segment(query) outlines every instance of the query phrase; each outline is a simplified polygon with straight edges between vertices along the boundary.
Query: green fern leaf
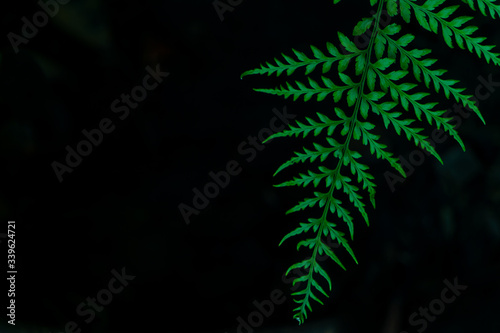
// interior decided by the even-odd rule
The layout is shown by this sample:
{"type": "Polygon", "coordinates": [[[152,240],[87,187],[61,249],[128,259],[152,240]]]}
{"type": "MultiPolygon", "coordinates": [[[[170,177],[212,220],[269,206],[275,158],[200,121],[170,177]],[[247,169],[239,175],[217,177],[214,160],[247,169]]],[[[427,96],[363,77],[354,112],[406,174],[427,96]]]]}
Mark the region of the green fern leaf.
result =
{"type": "MultiPolygon", "coordinates": [[[[443,36],[445,43],[452,48],[457,45],[496,65],[500,65],[499,54],[492,52],[494,46],[483,44],[485,38],[473,36],[478,27],[468,25],[473,17],[461,16],[452,18],[460,6],[446,6],[447,0],[427,0],[421,5],[414,0],[369,0],[372,6],[377,5],[376,15],[363,18],[353,28],[352,36],[367,34],[370,40],[367,48],[361,49],[345,34],[337,32],[341,48],[327,42],[325,52],[311,45],[312,56],[292,49],[293,57],[282,54],[283,60],[274,59],[274,64],[267,62],[258,68],[244,72],[241,77],[249,75],[292,75],[300,68],[304,68],[307,81],[294,80],[294,84],[287,82],[273,89],[265,88],[253,89],[259,92],[307,101],[314,98],[319,102],[333,102],[332,112],[316,113],[317,118],[305,117],[305,121],[295,121],[284,130],[269,137],[265,142],[282,137],[309,138],[313,140],[312,147],[306,147],[278,167],[274,175],[288,168],[302,166],[307,163],[319,163],[314,171],[310,168],[294,177],[275,186],[313,188],[313,196],[302,200],[288,210],[286,214],[312,209],[321,213],[319,217],[309,218],[282,238],[280,246],[291,237],[302,236],[297,245],[297,251],[312,251],[311,256],[290,266],[285,274],[299,268],[307,273],[293,280],[294,285],[300,283],[300,289],[292,294],[298,306],[294,310],[294,317],[302,324],[312,310],[311,300],[323,304],[319,296],[330,297],[322,283],[327,282],[329,292],[332,288],[330,275],[318,264],[318,256],[325,254],[344,270],[346,269],[333,249],[326,243],[327,239],[337,242],[358,263],[350,244],[354,236],[355,219],[359,216],[369,225],[368,200],[375,209],[376,184],[367,164],[361,162],[365,155],[353,149],[356,141],[360,142],[355,149],[364,148],[378,159],[384,160],[406,178],[402,165],[374,131],[377,127],[375,117],[387,128],[392,127],[399,134],[444,163],[424,132],[423,125],[434,126],[452,136],[465,151],[465,147],[451,120],[431,97],[442,92],[447,99],[452,99],[475,112],[480,119],[484,120],[471,95],[464,93],[465,89],[457,86],[459,81],[447,77],[445,69],[436,68],[437,60],[429,57],[430,49],[413,49],[409,46],[415,39],[414,35],[401,33],[403,27],[397,23],[382,27],[381,16],[384,9],[391,16],[400,15],[405,23],[409,23],[413,16],[424,29],[443,36]],[[308,76],[321,66],[321,82],[308,76]],[[331,217],[337,219],[341,224],[330,222],[331,217]],[[350,237],[345,239],[347,229],[350,237]],[[335,63],[338,71],[332,70],[335,63]]],[[[477,7],[484,16],[500,17],[500,7],[492,0],[463,0],[474,12],[477,7]]],[[[336,5],[341,0],[333,0],[336,5]]]]}
{"type": "MultiPolygon", "coordinates": [[[[490,16],[494,19],[498,16],[500,19],[500,6],[495,4],[496,0],[477,0],[477,4],[480,11],[485,17],[489,14],[485,10],[488,9],[490,16]]],[[[473,0],[461,0],[466,3],[470,6],[471,9],[476,10],[475,7],[475,1],[473,0]]]]}
{"type": "MultiPolygon", "coordinates": [[[[399,0],[413,9],[414,15],[422,27],[437,34],[440,26],[443,37],[447,45],[453,49],[453,37],[460,48],[465,49],[465,45],[470,52],[475,52],[479,58],[484,57],[489,64],[491,60],[496,65],[500,66],[500,54],[491,52],[494,46],[481,44],[487,38],[481,37],[474,37],[471,35],[479,29],[475,26],[471,26],[461,27],[466,23],[472,19],[472,17],[462,16],[449,21],[448,19],[460,6],[447,7],[437,13],[433,11],[447,0],[428,0],[422,5],[415,4],[415,0],[399,0]]],[[[484,6],[487,1],[478,1],[484,6]]]]}

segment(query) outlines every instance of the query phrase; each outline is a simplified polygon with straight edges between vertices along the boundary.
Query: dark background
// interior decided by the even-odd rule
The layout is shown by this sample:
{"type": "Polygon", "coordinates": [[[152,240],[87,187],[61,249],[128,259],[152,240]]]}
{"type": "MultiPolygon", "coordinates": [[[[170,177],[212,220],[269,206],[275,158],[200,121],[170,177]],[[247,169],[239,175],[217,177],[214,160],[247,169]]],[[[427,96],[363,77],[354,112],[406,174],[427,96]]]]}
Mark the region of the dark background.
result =
{"type": "MultiPolygon", "coordinates": [[[[343,1],[334,7],[331,1],[244,1],[220,20],[211,1],[71,1],[16,54],[6,37],[9,32],[20,34],[23,15],[30,19],[40,8],[35,0],[3,3],[0,75],[0,137],[1,151],[0,232],[6,232],[8,220],[16,220],[17,278],[17,327],[8,327],[2,318],[2,332],[63,332],[66,321],[76,321],[84,332],[236,332],[239,316],[245,318],[256,309],[252,301],[265,301],[276,288],[284,292],[287,298],[256,331],[297,331],[289,288],[281,276],[288,267],[310,253],[295,250],[296,237],[278,247],[279,240],[304,218],[314,216],[317,210],[287,216],[284,212],[304,197],[312,196],[312,188],[276,188],[271,185],[290,179],[300,168],[273,178],[273,172],[305,143],[299,139],[273,140],[249,162],[238,151],[239,145],[269,125],[274,109],[286,109],[300,121],[318,111],[332,115],[333,101],[303,103],[255,92],[251,88],[272,87],[285,81],[271,77],[250,77],[240,80],[241,73],[294,48],[310,55],[310,43],[326,51],[327,40],[338,46],[337,30],[349,35],[359,19],[370,15],[369,1],[343,1]],[[51,168],[53,161],[64,162],[66,144],[74,148],[83,137],[82,130],[96,128],[102,118],[111,118],[117,128],[60,183],[51,168]],[[211,180],[208,173],[223,170],[231,159],[239,162],[242,170],[187,226],[178,209],[180,203],[192,205],[194,187],[200,189],[211,180]],[[143,81],[147,65],[171,73],[123,122],[110,109],[111,102],[143,81]],[[88,325],[75,312],[77,305],[107,287],[113,269],[122,270],[137,277],[88,325]]],[[[429,332],[499,332],[499,288],[500,118],[498,114],[499,91],[480,103],[486,126],[474,115],[463,121],[458,130],[468,150],[464,153],[452,139],[436,146],[444,165],[429,157],[392,193],[383,177],[390,164],[372,157],[366,158],[377,185],[377,208],[368,207],[370,228],[348,204],[355,218],[355,236],[351,245],[359,261],[357,266],[343,250],[337,251],[348,271],[330,263],[324,265],[332,277],[333,289],[324,306],[314,303],[313,310],[300,332],[417,332],[408,322],[408,316],[441,295],[445,279],[469,286],[425,331],[429,332]]],[[[419,35],[413,47],[432,48],[440,66],[447,69],[473,95],[481,77],[500,81],[499,69],[465,51],[448,49],[441,38],[411,24],[405,30],[419,35]]],[[[406,158],[416,147],[375,120],[389,150],[406,158]]],[[[481,17],[475,22],[492,45],[500,43],[499,23],[481,17]]],[[[440,96],[441,108],[452,108],[454,102],[440,96]]],[[[302,69],[291,78],[305,81],[302,69]]],[[[429,135],[433,127],[421,123],[429,135]]],[[[6,240],[1,247],[6,259],[6,240]]]]}

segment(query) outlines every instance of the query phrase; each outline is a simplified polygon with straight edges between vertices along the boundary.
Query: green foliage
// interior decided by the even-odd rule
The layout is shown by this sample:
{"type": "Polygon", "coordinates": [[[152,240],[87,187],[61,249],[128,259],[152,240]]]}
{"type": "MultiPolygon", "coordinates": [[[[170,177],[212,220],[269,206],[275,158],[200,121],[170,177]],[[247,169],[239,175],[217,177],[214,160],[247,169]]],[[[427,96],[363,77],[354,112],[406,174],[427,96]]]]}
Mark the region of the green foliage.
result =
{"type": "MultiPolygon", "coordinates": [[[[355,140],[359,141],[375,156],[388,162],[390,166],[406,178],[405,173],[398,160],[380,140],[380,136],[374,133],[376,116],[380,117],[386,129],[391,128],[443,162],[418,123],[428,123],[449,134],[465,151],[465,146],[451,122],[452,118],[445,117],[446,110],[440,109],[438,103],[427,100],[431,94],[444,93],[447,99],[452,99],[473,111],[484,122],[482,115],[472,99],[457,85],[460,81],[446,78],[446,70],[435,67],[437,60],[430,57],[431,50],[411,48],[415,35],[402,33],[402,24],[415,20],[424,29],[442,36],[446,45],[466,50],[495,65],[500,65],[499,54],[492,52],[493,46],[484,44],[485,38],[475,36],[478,27],[469,24],[473,16],[454,16],[460,6],[449,0],[369,0],[372,6],[378,6],[375,16],[362,19],[355,25],[352,36],[358,36],[371,31],[368,47],[361,49],[343,33],[338,32],[338,38],[344,50],[340,50],[331,43],[326,43],[326,53],[312,45],[310,55],[294,50],[292,57],[282,54],[283,60],[275,58],[273,63],[267,62],[256,69],[243,73],[242,77],[256,74],[263,75],[290,76],[298,70],[305,70],[306,81],[287,82],[273,89],[254,89],[259,92],[307,101],[315,98],[317,102],[333,100],[333,110],[327,114],[319,113],[313,118],[309,117],[268,138],[313,136],[316,142],[309,148],[305,148],[279,167],[275,175],[284,169],[300,163],[320,161],[318,168],[310,170],[276,186],[314,187],[313,196],[305,199],[288,210],[286,214],[312,208],[319,210],[319,214],[300,223],[297,228],[284,236],[280,244],[292,236],[307,237],[297,243],[297,251],[303,246],[313,252],[310,257],[291,266],[286,273],[299,267],[309,273],[296,279],[294,283],[302,283],[303,288],[293,294],[296,304],[294,317],[302,324],[311,308],[311,299],[322,304],[319,294],[329,297],[321,283],[326,282],[331,292],[331,278],[318,262],[317,257],[325,254],[345,270],[345,267],[325,240],[329,238],[339,243],[357,263],[356,258],[344,233],[340,230],[343,226],[333,222],[336,218],[346,224],[352,241],[354,232],[353,216],[348,208],[348,201],[359,213],[368,226],[369,222],[364,195],[375,209],[376,185],[367,165],[362,163],[362,154],[352,149],[355,140]],[[398,23],[382,26],[380,17],[384,10],[398,23]],[[315,80],[308,75],[315,73],[321,78],[315,80]],[[319,144],[320,135],[327,137],[319,144]]],[[[500,17],[500,6],[495,4],[495,0],[462,0],[474,11],[479,10],[484,16],[500,17]]],[[[333,0],[334,5],[341,0],[333,0]]]]}

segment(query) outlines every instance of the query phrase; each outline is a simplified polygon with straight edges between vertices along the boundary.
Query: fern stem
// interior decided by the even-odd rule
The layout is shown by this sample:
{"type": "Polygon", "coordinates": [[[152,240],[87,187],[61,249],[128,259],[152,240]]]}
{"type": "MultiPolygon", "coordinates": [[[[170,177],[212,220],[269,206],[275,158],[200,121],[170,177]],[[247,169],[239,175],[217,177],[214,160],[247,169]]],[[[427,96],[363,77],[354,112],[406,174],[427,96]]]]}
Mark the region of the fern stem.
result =
{"type": "Polygon", "coordinates": [[[311,263],[309,267],[307,282],[306,293],[302,302],[298,319],[301,325],[304,321],[306,315],[306,306],[309,305],[309,299],[311,291],[311,287],[313,280],[314,265],[318,251],[321,242],[321,238],[325,228],[328,228],[327,221],[328,210],[330,209],[331,202],[333,197],[333,193],[336,186],[336,181],[334,181],[340,177],[340,170],[344,161],[344,157],[348,148],[357,123],[357,118],[360,108],[363,93],[365,88],[368,71],[375,40],[379,31],[379,25],[382,11],[385,0],[379,0],[375,23],[373,32],[371,36],[368,48],[364,51],[366,59],[365,66],[363,71],[362,78],[358,85],[358,96],[361,96],[356,100],[355,108],[350,121],[347,137],[343,144],[341,156],[336,167],[332,172],[330,176],[333,180],[329,190],[321,219],[321,221],[315,241],[313,253],[310,259],[311,263]]]}

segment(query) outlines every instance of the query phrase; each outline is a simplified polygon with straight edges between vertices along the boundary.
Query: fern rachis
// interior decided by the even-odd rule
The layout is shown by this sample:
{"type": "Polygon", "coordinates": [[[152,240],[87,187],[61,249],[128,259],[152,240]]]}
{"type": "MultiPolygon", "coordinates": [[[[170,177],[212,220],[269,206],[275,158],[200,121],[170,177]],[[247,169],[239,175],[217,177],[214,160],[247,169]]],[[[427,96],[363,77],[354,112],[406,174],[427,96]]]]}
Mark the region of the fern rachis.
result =
{"type": "MultiPolygon", "coordinates": [[[[313,237],[298,241],[297,250],[304,246],[313,251],[310,257],[291,266],[286,274],[298,267],[308,273],[295,279],[294,283],[302,282],[305,287],[292,294],[299,305],[295,310],[294,317],[302,324],[307,317],[307,312],[312,310],[310,299],[323,304],[318,293],[329,296],[316,278],[320,276],[325,280],[331,292],[331,280],[327,272],[319,265],[317,257],[325,254],[345,270],[343,265],[332,249],[326,242],[329,237],[344,247],[354,260],[358,262],[340,226],[330,220],[336,217],[346,224],[352,241],[354,232],[353,217],[339,197],[346,196],[368,225],[369,221],[362,192],[367,192],[371,204],[375,209],[375,188],[374,177],[368,172],[369,167],[358,160],[364,155],[353,150],[353,141],[359,141],[377,158],[385,160],[405,178],[405,173],[399,162],[373,132],[376,127],[372,119],[381,118],[385,128],[393,127],[398,135],[404,134],[407,139],[434,156],[442,163],[441,158],[423,132],[423,128],[410,126],[418,122],[427,123],[445,131],[465,150],[465,146],[451,122],[452,118],[445,118],[446,110],[436,109],[439,103],[426,101],[431,94],[443,92],[447,99],[453,98],[458,103],[474,111],[484,124],[484,120],[471,95],[463,94],[465,89],[454,86],[460,81],[445,78],[446,70],[433,68],[438,60],[428,57],[431,51],[427,49],[413,49],[409,47],[416,36],[409,34],[401,34],[403,26],[397,23],[381,26],[381,15],[385,9],[396,20],[400,15],[403,24],[415,19],[422,28],[436,34],[441,33],[446,44],[452,49],[456,43],[460,49],[465,49],[492,64],[500,66],[499,54],[492,52],[493,46],[483,44],[485,38],[472,36],[479,28],[467,24],[473,17],[461,16],[450,19],[460,7],[456,4],[447,6],[452,0],[370,0],[370,5],[378,7],[375,16],[361,19],[355,27],[352,35],[359,36],[371,29],[368,46],[361,50],[346,36],[338,31],[338,38],[346,52],[341,52],[331,43],[327,43],[328,55],[315,46],[311,46],[312,58],[301,52],[292,49],[295,57],[282,55],[284,60],[273,59],[276,64],[268,63],[241,75],[292,75],[298,70],[305,69],[307,84],[297,81],[272,89],[254,89],[260,92],[310,101],[314,96],[319,103],[331,97],[334,103],[333,110],[327,114],[317,113],[317,119],[306,117],[306,122],[297,121],[282,132],[273,134],[268,140],[279,137],[313,136],[315,140],[322,134],[326,134],[325,143],[313,143],[314,149],[305,148],[278,168],[275,175],[284,169],[297,164],[319,161],[318,171],[310,170],[276,186],[326,187],[326,192],[315,191],[313,197],[307,198],[288,210],[287,214],[311,208],[320,208],[320,218],[310,218],[282,238],[280,245],[290,237],[315,233],[313,237]],[[315,80],[309,76],[321,68],[321,81],[315,80]],[[330,75],[337,64],[336,75],[330,75]],[[413,112],[416,119],[408,117],[413,112]],[[351,112],[345,113],[346,106],[351,112]]],[[[500,17],[500,7],[492,0],[463,0],[474,12],[477,7],[484,16],[500,17]]],[[[336,5],[341,0],[333,0],[336,5]]]]}

